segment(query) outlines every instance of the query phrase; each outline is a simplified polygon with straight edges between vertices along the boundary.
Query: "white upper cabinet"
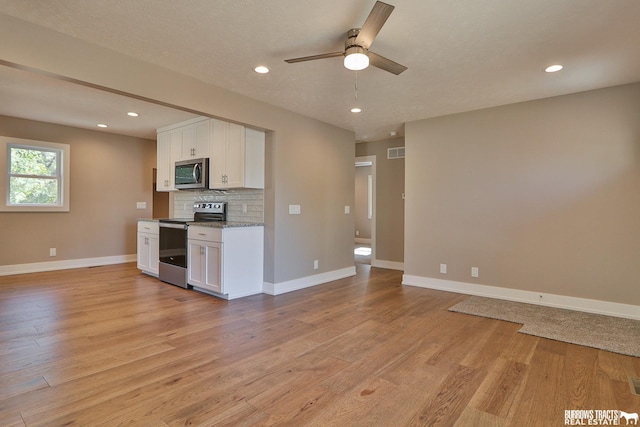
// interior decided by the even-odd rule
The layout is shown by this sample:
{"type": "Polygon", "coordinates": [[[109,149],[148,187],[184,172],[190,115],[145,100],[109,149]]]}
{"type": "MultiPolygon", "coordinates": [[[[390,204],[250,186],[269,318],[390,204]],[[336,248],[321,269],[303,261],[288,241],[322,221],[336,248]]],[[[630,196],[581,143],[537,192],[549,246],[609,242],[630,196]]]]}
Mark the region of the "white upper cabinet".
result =
{"type": "Polygon", "coordinates": [[[204,117],[200,117],[188,121],[157,129],[157,191],[175,191],[174,180],[175,180],[174,173],[175,162],[195,158],[206,158],[210,156],[210,119],[204,117]]]}
{"type": "Polygon", "coordinates": [[[174,179],[172,154],[171,145],[171,138],[170,131],[157,133],[157,166],[156,189],[158,191],[174,191],[174,179]]]}
{"type": "Polygon", "coordinates": [[[157,191],[174,191],[174,169],[176,161],[187,160],[195,158],[210,158],[209,176],[211,189],[251,188],[264,189],[265,133],[239,125],[215,119],[200,117],[195,119],[158,129],[157,134],[157,191]]]}
{"type": "Polygon", "coordinates": [[[181,129],[181,160],[185,160],[193,158],[205,158],[210,156],[210,120],[207,119],[181,129]]]}
{"type": "Polygon", "coordinates": [[[264,132],[257,131],[243,126],[218,120],[211,119],[211,139],[210,188],[215,189],[242,188],[264,188],[264,132]]]}

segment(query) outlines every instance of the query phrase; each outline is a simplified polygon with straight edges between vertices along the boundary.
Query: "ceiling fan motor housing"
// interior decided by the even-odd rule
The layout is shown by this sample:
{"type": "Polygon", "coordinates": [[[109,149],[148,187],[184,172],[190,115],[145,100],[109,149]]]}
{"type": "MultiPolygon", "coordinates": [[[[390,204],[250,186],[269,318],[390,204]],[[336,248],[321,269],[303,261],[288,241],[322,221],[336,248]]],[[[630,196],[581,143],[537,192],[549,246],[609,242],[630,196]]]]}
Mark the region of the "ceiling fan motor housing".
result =
{"type": "Polygon", "coordinates": [[[363,49],[358,53],[364,53],[369,51],[365,48],[363,46],[356,43],[356,39],[360,32],[360,28],[355,28],[348,31],[347,35],[347,39],[345,42],[345,55],[349,54],[349,49],[354,48],[358,48],[363,49]]]}

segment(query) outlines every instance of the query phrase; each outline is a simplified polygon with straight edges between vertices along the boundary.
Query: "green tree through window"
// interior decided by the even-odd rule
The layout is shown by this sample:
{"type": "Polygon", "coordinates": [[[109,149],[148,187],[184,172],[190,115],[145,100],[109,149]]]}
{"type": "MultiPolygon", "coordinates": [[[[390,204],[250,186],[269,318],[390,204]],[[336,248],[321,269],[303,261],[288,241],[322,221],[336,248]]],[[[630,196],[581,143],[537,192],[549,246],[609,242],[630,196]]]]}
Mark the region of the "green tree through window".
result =
{"type": "Polygon", "coordinates": [[[61,164],[62,150],[18,145],[9,145],[9,196],[8,201],[10,205],[61,205],[61,164]]]}

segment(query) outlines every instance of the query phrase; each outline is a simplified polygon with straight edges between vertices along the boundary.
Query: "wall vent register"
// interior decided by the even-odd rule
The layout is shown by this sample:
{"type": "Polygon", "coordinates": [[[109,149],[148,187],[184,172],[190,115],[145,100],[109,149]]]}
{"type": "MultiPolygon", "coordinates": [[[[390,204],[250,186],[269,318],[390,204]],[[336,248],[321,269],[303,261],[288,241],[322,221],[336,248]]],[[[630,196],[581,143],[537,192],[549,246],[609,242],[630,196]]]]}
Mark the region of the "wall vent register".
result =
{"type": "Polygon", "coordinates": [[[387,159],[401,159],[405,158],[405,147],[394,147],[392,148],[388,148],[387,151],[387,159]]]}

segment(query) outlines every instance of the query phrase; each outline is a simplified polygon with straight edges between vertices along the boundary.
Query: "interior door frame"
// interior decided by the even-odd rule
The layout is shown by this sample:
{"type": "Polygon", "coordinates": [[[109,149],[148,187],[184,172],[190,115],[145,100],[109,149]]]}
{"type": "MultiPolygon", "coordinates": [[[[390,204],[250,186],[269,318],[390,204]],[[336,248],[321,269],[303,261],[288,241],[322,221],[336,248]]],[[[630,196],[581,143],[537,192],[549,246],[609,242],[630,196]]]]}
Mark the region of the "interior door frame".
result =
{"type": "Polygon", "coordinates": [[[355,158],[355,162],[371,162],[372,188],[372,201],[371,199],[372,207],[371,230],[371,265],[373,266],[376,259],[376,249],[375,251],[376,243],[376,155],[370,155],[368,156],[361,156],[355,158]]]}

